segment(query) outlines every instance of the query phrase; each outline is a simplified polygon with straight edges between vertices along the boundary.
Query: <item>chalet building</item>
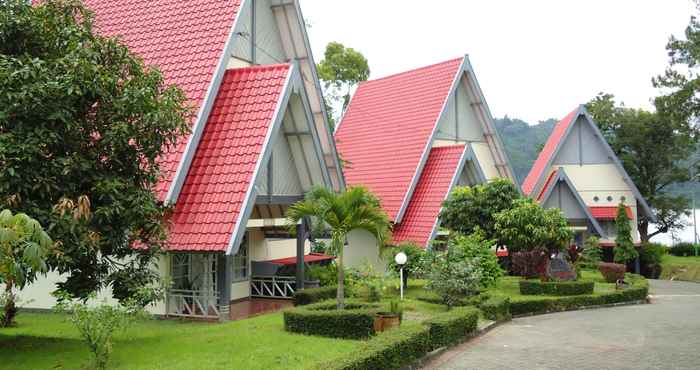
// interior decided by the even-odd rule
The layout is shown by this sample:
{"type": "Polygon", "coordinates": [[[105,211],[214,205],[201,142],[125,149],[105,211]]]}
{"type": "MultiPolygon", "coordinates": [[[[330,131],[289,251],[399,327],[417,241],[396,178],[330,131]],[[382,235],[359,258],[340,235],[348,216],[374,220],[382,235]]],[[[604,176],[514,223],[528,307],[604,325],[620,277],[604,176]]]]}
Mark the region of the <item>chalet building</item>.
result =
{"type": "MultiPolygon", "coordinates": [[[[515,179],[489,110],[468,57],[460,58],[378,79],[361,83],[351,101],[343,118],[335,132],[336,145],[344,164],[343,172],[348,186],[365,186],[377,195],[393,223],[393,243],[412,242],[426,248],[437,235],[439,224],[438,216],[444,201],[454,186],[478,184],[496,178],[515,179]]],[[[346,257],[351,265],[367,260],[371,263],[379,263],[376,243],[368,242],[369,236],[356,232],[349,237],[346,257]]]]}
{"type": "Polygon", "coordinates": [[[653,219],[653,213],[592,119],[582,105],[558,122],[522,186],[523,193],[538,201],[545,208],[560,208],[575,232],[575,243],[580,246],[588,236],[593,235],[600,237],[602,246],[614,246],[616,235],[615,221],[619,203],[625,204],[635,243],[640,241],[637,225],[639,214],[653,219]]]}
{"type": "MultiPolygon", "coordinates": [[[[257,296],[287,297],[302,284],[299,277],[281,277],[276,273],[287,266],[330,258],[309,253],[303,225],[298,225],[298,239],[290,238],[284,218],[286,207],[300,199],[313,186],[319,185],[339,190],[345,188],[334,143],[326,121],[321,92],[300,6],[297,0],[166,0],[159,1],[127,0],[84,0],[85,5],[95,13],[96,28],[101,35],[118,37],[148,65],[160,67],[168,84],[179,85],[197,112],[191,123],[191,134],[182,137],[176,147],[164,156],[162,165],[166,175],[155,190],[161,199],[174,206],[166,254],[159,263],[160,274],[171,277],[173,283],[166,300],[151,310],[157,314],[212,317],[227,316],[230,302],[257,296]]],[[[51,275],[22,292],[22,298],[34,300],[30,307],[49,308],[54,304],[49,294],[61,276],[51,275]]],[[[112,297],[109,290],[102,295],[112,297]]]]}

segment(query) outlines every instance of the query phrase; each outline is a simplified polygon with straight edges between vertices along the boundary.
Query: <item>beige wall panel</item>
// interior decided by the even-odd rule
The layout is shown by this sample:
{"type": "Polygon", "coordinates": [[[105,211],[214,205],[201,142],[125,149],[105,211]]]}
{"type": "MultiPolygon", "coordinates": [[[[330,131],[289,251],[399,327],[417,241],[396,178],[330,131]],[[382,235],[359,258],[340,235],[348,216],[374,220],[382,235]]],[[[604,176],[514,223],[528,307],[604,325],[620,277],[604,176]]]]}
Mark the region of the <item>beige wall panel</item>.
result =
{"type": "Polygon", "coordinates": [[[495,161],[491,154],[491,151],[486,143],[471,143],[474,153],[479,165],[481,168],[485,177],[489,181],[500,177],[497,169],[495,165],[495,161]]]}
{"type": "Polygon", "coordinates": [[[374,267],[375,271],[382,272],[386,270],[386,262],[380,258],[380,252],[375,238],[369,232],[362,230],[354,230],[348,234],[348,246],[345,247],[344,252],[344,262],[347,267],[354,267],[356,268],[368,263],[374,267]]]}

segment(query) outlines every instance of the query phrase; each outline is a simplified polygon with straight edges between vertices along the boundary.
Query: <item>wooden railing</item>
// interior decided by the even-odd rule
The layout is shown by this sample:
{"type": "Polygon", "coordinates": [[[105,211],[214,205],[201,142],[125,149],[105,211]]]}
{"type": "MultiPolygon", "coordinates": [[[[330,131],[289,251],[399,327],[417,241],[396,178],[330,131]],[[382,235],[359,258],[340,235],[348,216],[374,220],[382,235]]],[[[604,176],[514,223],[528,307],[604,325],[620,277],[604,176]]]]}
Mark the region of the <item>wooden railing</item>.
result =
{"type": "Polygon", "coordinates": [[[220,308],[218,304],[218,293],[209,291],[170,289],[166,295],[167,315],[172,316],[213,319],[218,319],[220,314],[220,308]]]}
{"type": "Polygon", "coordinates": [[[251,279],[251,296],[254,297],[272,298],[287,299],[291,299],[296,289],[296,281],[295,277],[277,276],[253,276],[251,279]]]}

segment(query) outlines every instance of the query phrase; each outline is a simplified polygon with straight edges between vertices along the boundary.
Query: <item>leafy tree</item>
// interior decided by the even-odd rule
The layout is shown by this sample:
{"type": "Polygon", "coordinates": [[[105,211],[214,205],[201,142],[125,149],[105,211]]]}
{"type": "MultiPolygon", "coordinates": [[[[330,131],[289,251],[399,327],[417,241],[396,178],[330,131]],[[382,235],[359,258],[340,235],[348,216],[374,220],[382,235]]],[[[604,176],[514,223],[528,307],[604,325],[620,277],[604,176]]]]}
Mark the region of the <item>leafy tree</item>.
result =
{"type": "MultiPolygon", "coordinates": [[[[673,114],[668,114],[665,109],[658,109],[658,112],[650,112],[639,109],[632,109],[616,104],[613,95],[601,93],[587,104],[587,108],[600,127],[602,132],[642,195],[648,202],[658,220],[659,227],[653,231],[649,230],[650,219],[640,213],[638,220],[638,228],[642,241],[646,242],[655,235],[684,227],[682,217],[687,211],[689,204],[686,198],[669,192],[672,185],[681,183],[689,180],[690,165],[686,160],[694,153],[697,142],[697,128],[688,121],[674,118],[673,114]]],[[[657,103],[665,101],[657,99],[657,103]]]]}
{"type": "Polygon", "coordinates": [[[317,66],[319,77],[323,84],[325,94],[324,99],[328,116],[329,123],[332,130],[341,116],[334,114],[334,108],[341,104],[341,113],[345,111],[350,101],[352,89],[360,82],[365,81],[369,78],[370,71],[367,59],[360,52],[350,48],[346,48],[343,44],[336,42],[330,42],[326,47],[324,58],[317,66]]]}
{"type": "Polygon", "coordinates": [[[510,252],[529,251],[534,251],[538,249],[561,250],[566,247],[573,237],[573,233],[568,227],[566,219],[558,208],[544,209],[532,199],[528,198],[514,200],[514,207],[500,212],[495,215],[495,230],[500,241],[507,245],[510,252]]]}
{"type": "Polygon", "coordinates": [[[3,210],[0,214],[0,284],[5,284],[4,304],[0,313],[0,327],[9,327],[13,322],[17,312],[16,299],[13,292],[15,288],[22,289],[36,279],[37,274],[47,271],[46,259],[52,244],[51,239],[38,222],[25,214],[19,213],[14,215],[8,210],[3,210]]]}
{"type": "Polygon", "coordinates": [[[433,291],[440,296],[444,304],[450,309],[463,297],[477,294],[482,284],[483,273],[480,267],[478,259],[468,258],[465,254],[465,249],[457,246],[454,244],[448,244],[446,251],[433,251],[428,260],[426,267],[426,278],[428,281],[427,288],[433,291]]]}
{"type": "Polygon", "coordinates": [[[617,214],[615,221],[616,229],[617,233],[615,241],[616,241],[616,245],[614,249],[614,262],[617,263],[626,264],[636,259],[639,255],[635,248],[632,236],[632,231],[629,218],[628,219],[626,208],[624,204],[619,204],[617,214]]]}
{"type": "Polygon", "coordinates": [[[349,233],[354,230],[366,230],[375,237],[380,248],[388,238],[390,233],[390,223],[388,217],[381,207],[377,198],[364,187],[353,187],[338,195],[331,190],[321,187],[316,187],[307,194],[305,199],[291,206],[286,213],[290,225],[295,225],[304,218],[313,218],[317,223],[325,225],[330,229],[331,241],[331,249],[337,252],[338,287],[337,292],[338,309],[344,309],[344,294],[345,272],[343,262],[343,248],[349,233]]]}
{"type": "Polygon", "coordinates": [[[486,287],[492,286],[505,274],[499,263],[498,258],[492,249],[496,242],[489,240],[485,240],[479,232],[468,236],[460,234],[451,234],[448,241],[448,249],[453,248],[460,249],[464,257],[473,261],[478,265],[481,272],[481,286],[486,287]]]}
{"type": "Polygon", "coordinates": [[[48,267],[68,276],[58,287],[76,297],[87,298],[90,293],[112,284],[120,300],[134,293],[129,281],[151,280],[154,274],[149,270],[164,236],[163,222],[167,209],[152,192],[161,177],[159,158],[187,132],[189,109],[184,105],[185,97],[178,88],[165,86],[161,72],[147,66],[116,40],[100,37],[93,32],[93,16],[78,1],[47,1],[33,7],[25,0],[7,0],[0,5],[0,154],[0,206],[33,215],[57,243],[57,248],[48,260],[48,267]],[[132,249],[136,242],[143,248],[132,249]]]}
{"type": "Polygon", "coordinates": [[[521,197],[519,191],[513,183],[504,179],[498,179],[491,182],[470,187],[456,187],[445,202],[440,217],[443,226],[449,229],[466,235],[470,235],[478,230],[482,233],[485,239],[499,240],[495,228],[495,215],[501,211],[513,208],[513,201],[521,197]]]}

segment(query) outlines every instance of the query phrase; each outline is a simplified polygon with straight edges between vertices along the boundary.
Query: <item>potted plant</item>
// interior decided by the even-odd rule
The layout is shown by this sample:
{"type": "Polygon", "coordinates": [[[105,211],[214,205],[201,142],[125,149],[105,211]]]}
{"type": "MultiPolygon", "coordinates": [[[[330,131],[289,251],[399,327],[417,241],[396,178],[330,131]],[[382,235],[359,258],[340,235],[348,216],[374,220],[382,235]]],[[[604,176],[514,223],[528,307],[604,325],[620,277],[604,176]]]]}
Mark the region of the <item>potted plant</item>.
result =
{"type": "Polygon", "coordinates": [[[321,286],[320,282],[320,278],[323,273],[324,267],[320,265],[313,264],[306,265],[305,272],[304,288],[317,288],[321,286]]]}
{"type": "Polygon", "coordinates": [[[394,300],[390,302],[389,308],[389,312],[377,312],[374,322],[374,328],[375,332],[382,332],[399,326],[401,322],[402,318],[402,310],[400,306],[399,302],[394,300]]]}

